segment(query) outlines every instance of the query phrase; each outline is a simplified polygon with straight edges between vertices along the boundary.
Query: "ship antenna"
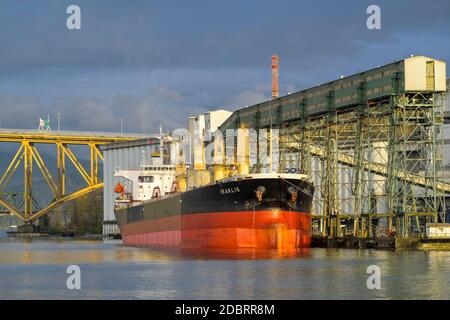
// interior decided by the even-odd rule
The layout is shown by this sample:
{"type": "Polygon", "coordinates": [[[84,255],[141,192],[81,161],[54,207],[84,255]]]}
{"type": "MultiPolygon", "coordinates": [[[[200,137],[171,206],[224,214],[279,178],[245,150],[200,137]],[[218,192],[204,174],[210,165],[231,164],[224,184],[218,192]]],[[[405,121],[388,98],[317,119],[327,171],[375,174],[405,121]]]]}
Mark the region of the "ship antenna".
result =
{"type": "Polygon", "coordinates": [[[160,123],[160,158],[161,164],[165,163],[163,161],[163,139],[162,126],[160,123]]]}

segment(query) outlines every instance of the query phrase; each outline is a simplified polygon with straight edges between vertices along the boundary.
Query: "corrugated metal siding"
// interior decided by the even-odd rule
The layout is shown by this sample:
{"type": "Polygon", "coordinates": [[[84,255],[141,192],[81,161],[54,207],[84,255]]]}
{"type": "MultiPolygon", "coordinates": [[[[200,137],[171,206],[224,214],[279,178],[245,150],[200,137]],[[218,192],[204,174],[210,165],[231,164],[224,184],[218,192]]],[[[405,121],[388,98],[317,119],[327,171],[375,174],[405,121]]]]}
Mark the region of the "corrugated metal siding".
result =
{"type": "Polygon", "coordinates": [[[445,111],[450,111],[450,79],[447,79],[447,91],[446,96],[445,111]]]}
{"type": "MultiPolygon", "coordinates": [[[[115,196],[114,191],[114,186],[119,182],[126,183],[123,178],[113,177],[113,170],[120,169],[136,169],[140,166],[144,150],[147,159],[150,159],[151,153],[155,152],[156,146],[160,144],[154,140],[147,140],[149,141],[131,142],[120,145],[108,145],[108,147],[103,148],[104,160],[103,172],[104,182],[104,222],[115,221],[114,208],[114,200],[115,196]]],[[[110,232],[111,228],[110,223],[106,223],[107,228],[104,228],[104,234],[110,232]]]]}
{"type": "Polygon", "coordinates": [[[272,123],[276,125],[286,121],[297,120],[300,116],[300,106],[303,106],[305,115],[309,116],[326,112],[330,103],[335,109],[343,108],[358,104],[360,98],[358,93],[361,83],[365,83],[365,92],[366,98],[371,100],[389,96],[393,90],[393,84],[394,78],[398,79],[399,92],[403,92],[404,84],[404,61],[402,60],[397,62],[363,72],[314,87],[285,96],[236,111],[224,123],[220,128],[222,131],[242,125],[248,128],[254,128],[268,126],[272,123]]]}

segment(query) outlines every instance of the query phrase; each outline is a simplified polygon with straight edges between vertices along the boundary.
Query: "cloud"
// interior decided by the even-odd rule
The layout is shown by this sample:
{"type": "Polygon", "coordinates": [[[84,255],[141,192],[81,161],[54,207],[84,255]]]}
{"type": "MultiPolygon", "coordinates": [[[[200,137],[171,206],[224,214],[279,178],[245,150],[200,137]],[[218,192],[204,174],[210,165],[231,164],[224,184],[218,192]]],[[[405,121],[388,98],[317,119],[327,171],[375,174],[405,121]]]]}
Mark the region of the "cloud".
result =
{"type": "Polygon", "coordinates": [[[4,126],[14,128],[35,129],[39,117],[45,117],[49,114],[55,128],[58,112],[61,116],[62,128],[66,130],[111,131],[120,131],[120,118],[123,118],[124,130],[134,132],[157,132],[160,124],[170,130],[181,127],[187,127],[188,117],[211,110],[223,108],[233,109],[265,100],[269,97],[264,92],[270,93],[270,68],[264,71],[248,69],[229,69],[203,70],[188,69],[157,71],[142,69],[138,70],[114,69],[109,71],[81,70],[75,76],[71,70],[54,72],[47,71],[26,76],[18,75],[12,78],[0,88],[0,103],[4,120],[8,119],[4,126]],[[18,114],[14,111],[20,107],[24,111],[18,114]],[[237,91],[236,80],[240,83],[237,91]],[[264,78],[265,83],[260,81],[264,78]]]}
{"type": "Polygon", "coordinates": [[[37,127],[38,123],[36,119],[36,114],[44,108],[40,103],[39,98],[35,96],[25,94],[23,95],[13,95],[4,93],[0,93],[0,127],[3,128],[7,127],[9,128],[14,127],[19,128],[25,126],[29,128],[37,127]]]}
{"type": "Polygon", "coordinates": [[[120,120],[118,120],[117,113],[103,101],[98,100],[80,99],[76,99],[63,107],[61,114],[62,118],[69,120],[68,126],[83,130],[98,131],[108,131],[115,127],[119,129],[115,131],[119,132],[120,128],[118,122],[120,126],[120,120]]]}
{"type": "Polygon", "coordinates": [[[63,127],[72,130],[90,130],[119,131],[122,116],[125,131],[155,132],[161,123],[166,129],[187,126],[187,116],[223,107],[234,109],[270,99],[270,56],[276,52],[280,57],[280,94],[298,90],[383,64],[414,54],[423,54],[450,61],[450,45],[448,41],[450,2],[434,0],[433,5],[425,5],[420,1],[378,1],[382,11],[382,30],[370,31],[366,27],[368,1],[350,1],[339,3],[321,0],[305,3],[298,1],[271,1],[245,2],[232,0],[224,2],[196,1],[153,2],[137,0],[130,3],[114,0],[78,1],[82,11],[82,31],[69,31],[65,28],[66,8],[72,0],[29,2],[26,9],[15,1],[5,0],[0,3],[0,110],[3,126],[23,128],[35,128],[37,119],[49,113],[54,120],[57,113],[61,113],[63,127]]]}
{"type": "MultiPolygon", "coordinates": [[[[157,70],[190,66],[199,69],[223,67],[238,68],[263,66],[272,53],[281,53],[285,64],[298,69],[312,66],[311,62],[327,64],[337,57],[351,59],[367,53],[358,42],[405,45],[398,35],[423,33],[428,36],[432,33],[444,33],[449,30],[448,14],[450,7],[449,1],[434,1],[432,6],[419,1],[378,1],[382,11],[382,29],[376,32],[366,29],[366,9],[370,2],[352,1],[337,4],[330,1],[316,1],[312,3],[302,3],[298,1],[261,1],[257,4],[231,0],[224,3],[204,1],[188,2],[181,1],[163,2],[135,1],[131,4],[118,1],[78,1],[82,11],[82,31],[69,31],[65,28],[66,8],[72,1],[43,1],[27,4],[27,10],[12,1],[5,0],[0,5],[0,34],[2,43],[0,71],[23,72],[36,68],[46,68],[94,66],[98,68],[134,67],[157,70]]],[[[410,43],[408,47],[417,46],[410,43]]]]}
{"type": "Polygon", "coordinates": [[[266,101],[270,99],[270,97],[268,96],[263,92],[257,89],[253,90],[246,90],[241,92],[235,96],[231,99],[232,103],[231,105],[232,109],[237,109],[252,105],[266,101]]]}

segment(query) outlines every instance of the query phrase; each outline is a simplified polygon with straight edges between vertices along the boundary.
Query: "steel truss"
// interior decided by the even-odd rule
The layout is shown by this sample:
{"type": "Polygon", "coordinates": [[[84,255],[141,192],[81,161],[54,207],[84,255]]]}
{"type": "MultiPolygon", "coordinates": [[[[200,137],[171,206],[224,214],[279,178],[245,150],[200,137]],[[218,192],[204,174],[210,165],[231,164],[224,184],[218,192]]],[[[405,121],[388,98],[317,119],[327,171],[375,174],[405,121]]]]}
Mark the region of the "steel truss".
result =
{"type": "Polygon", "coordinates": [[[317,222],[315,232],[330,236],[342,236],[350,234],[360,237],[384,236],[395,234],[401,237],[424,235],[426,222],[444,221],[444,192],[450,192],[450,185],[444,183],[443,160],[443,95],[434,93],[415,93],[399,94],[393,93],[391,97],[375,101],[365,100],[365,89],[362,83],[359,94],[361,104],[343,109],[335,109],[333,103],[334,96],[331,91],[327,97],[327,112],[319,116],[304,117],[304,102],[299,105],[299,121],[282,124],[280,132],[280,166],[282,170],[297,168],[308,175],[316,188],[313,203],[313,216],[317,222]]]}
{"type": "Polygon", "coordinates": [[[103,161],[103,156],[100,146],[112,142],[133,140],[135,138],[119,137],[104,137],[42,134],[0,133],[0,142],[18,143],[19,147],[5,171],[0,177],[0,205],[26,223],[30,223],[47,214],[64,203],[82,196],[94,190],[103,188],[103,184],[100,180],[99,171],[99,161],[103,161]],[[36,171],[35,165],[41,173],[53,196],[53,201],[41,208],[33,196],[33,175],[36,171]],[[7,189],[9,183],[21,165],[23,169],[23,187],[22,200],[20,206],[23,210],[19,209],[17,202],[2,196],[8,194],[7,189]],[[66,192],[66,161],[71,162],[85,182],[85,186],[71,193],[66,192]],[[38,150],[38,146],[44,144],[51,144],[56,145],[57,175],[56,180],[52,175],[42,156],[38,150]],[[74,145],[85,146],[89,148],[90,159],[88,170],[82,164],[70,146],[74,145]]]}

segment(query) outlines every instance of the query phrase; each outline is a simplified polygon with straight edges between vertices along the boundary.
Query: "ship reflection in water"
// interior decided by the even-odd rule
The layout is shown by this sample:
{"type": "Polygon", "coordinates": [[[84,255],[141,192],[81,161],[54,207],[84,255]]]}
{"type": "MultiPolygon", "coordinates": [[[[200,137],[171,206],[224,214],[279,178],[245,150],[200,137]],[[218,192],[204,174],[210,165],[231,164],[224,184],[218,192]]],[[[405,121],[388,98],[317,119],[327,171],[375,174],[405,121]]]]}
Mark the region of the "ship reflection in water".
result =
{"type": "Polygon", "coordinates": [[[167,250],[147,248],[126,247],[118,243],[104,243],[96,241],[53,240],[31,240],[0,238],[0,299],[416,299],[450,299],[450,251],[403,251],[399,252],[368,250],[322,249],[308,249],[300,251],[284,250],[167,250]],[[70,290],[66,289],[67,267],[74,264],[81,268],[81,290],[70,290]],[[381,270],[381,290],[368,290],[366,284],[369,265],[378,265],[381,270]]]}
{"type": "Polygon", "coordinates": [[[0,243],[0,246],[5,247],[0,257],[0,264],[45,264],[49,263],[56,264],[76,263],[80,264],[89,263],[122,262],[165,261],[194,259],[205,260],[242,260],[265,259],[275,259],[298,258],[311,256],[311,248],[299,249],[198,249],[153,247],[149,248],[133,247],[126,247],[121,245],[120,241],[114,241],[103,243],[98,241],[80,240],[69,241],[64,239],[54,240],[44,240],[16,239],[10,238],[0,243]],[[10,244],[10,248],[6,248],[8,243],[10,244]]]}
{"type": "Polygon", "coordinates": [[[308,247],[303,249],[183,249],[173,252],[174,255],[182,258],[205,259],[230,260],[238,260],[269,259],[275,259],[298,258],[311,256],[311,251],[308,247]]]}

